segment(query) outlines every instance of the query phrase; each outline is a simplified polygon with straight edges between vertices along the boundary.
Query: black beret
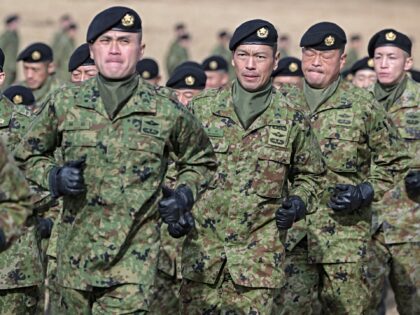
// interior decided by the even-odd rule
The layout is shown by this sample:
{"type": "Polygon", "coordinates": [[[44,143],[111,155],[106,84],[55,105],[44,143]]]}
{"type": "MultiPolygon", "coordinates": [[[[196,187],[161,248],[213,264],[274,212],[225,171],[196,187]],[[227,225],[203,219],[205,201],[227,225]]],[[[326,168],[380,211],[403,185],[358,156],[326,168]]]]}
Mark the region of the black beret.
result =
{"type": "Polygon", "coordinates": [[[258,44],[272,46],[276,45],[278,36],[277,32],[275,28],[270,22],[260,19],[256,19],[245,22],[238,27],[235,31],[230,40],[229,47],[231,51],[235,50],[238,45],[242,44],[258,44]]]}
{"type": "Polygon", "coordinates": [[[26,48],[18,55],[17,60],[18,61],[23,60],[21,61],[33,63],[39,62],[50,61],[54,60],[53,59],[53,52],[51,48],[47,45],[43,43],[39,42],[30,45],[26,48]]]}
{"type": "Polygon", "coordinates": [[[228,71],[228,64],[226,60],[221,56],[217,55],[212,55],[204,60],[202,64],[202,68],[206,71],[228,71]]]}
{"type": "Polygon", "coordinates": [[[18,85],[14,85],[16,86],[11,86],[6,89],[3,94],[11,101],[15,104],[18,105],[33,105],[35,102],[35,98],[33,94],[32,90],[26,87],[18,85]]]}
{"type": "Polygon", "coordinates": [[[417,82],[420,82],[420,71],[412,69],[413,70],[409,70],[412,79],[417,82]]]}
{"type": "Polygon", "coordinates": [[[10,14],[7,18],[6,16],[5,23],[7,24],[11,23],[17,20],[19,20],[19,16],[15,14],[11,15],[10,14]]]}
{"type": "Polygon", "coordinates": [[[165,86],[176,89],[196,89],[201,90],[205,88],[207,77],[204,71],[199,64],[196,64],[192,62],[186,62],[176,67],[173,73],[167,82],[165,86]]]}
{"type": "Polygon", "coordinates": [[[374,55],[375,48],[382,46],[394,46],[399,48],[407,52],[411,56],[412,43],[408,36],[393,29],[385,29],[376,33],[370,40],[368,46],[368,53],[370,57],[373,57],[374,55]]]}
{"type": "Polygon", "coordinates": [[[87,35],[87,42],[93,43],[100,35],[107,31],[111,29],[127,32],[131,32],[136,33],[140,32],[142,28],[142,22],[140,16],[132,9],[125,7],[120,6],[116,6],[107,9],[103,11],[96,15],[90,24],[88,28],[87,35]]]}
{"type": "Polygon", "coordinates": [[[347,41],[345,32],[341,27],[334,23],[328,22],[320,22],[310,27],[303,35],[300,42],[300,47],[308,47],[313,48],[317,50],[326,50],[339,49],[344,47],[347,41]]]}
{"type": "Polygon", "coordinates": [[[136,69],[137,72],[142,78],[147,80],[156,78],[159,74],[159,67],[157,63],[154,59],[148,58],[144,58],[137,62],[136,69]]]}
{"type": "Polygon", "coordinates": [[[368,57],[365,57],[357,61],[351,66],[350,71],[353,75],[358,71],[360,70],[367,69],[374,70],[374,63],[373,59],[368,57]]]}
{"type": "Polygon", "coordinates": [[[69,60],[68,68],[69,72],[71,72],[78,68],[79,66],[90,65],[95,65],[95,64],[94,60],[90,58],[90,55],[89,44],[85,43],[80,46],[74,51],[69,60]]]}
{"type": "Polygon", "coordinates": [[[296,76],[303,77],[303,74],[301,66],[301,62],[298,58],[292,57],[287,57],[280,59],[278,63],[277,69],[272,72],[272,77],[281,76],[296,76]]]}
{"type": "Polygon", "coordinates": [[[5,59],[5,56],[1,48],[0,49],[0,72],[3,72],[3,68],[5,59]]]}

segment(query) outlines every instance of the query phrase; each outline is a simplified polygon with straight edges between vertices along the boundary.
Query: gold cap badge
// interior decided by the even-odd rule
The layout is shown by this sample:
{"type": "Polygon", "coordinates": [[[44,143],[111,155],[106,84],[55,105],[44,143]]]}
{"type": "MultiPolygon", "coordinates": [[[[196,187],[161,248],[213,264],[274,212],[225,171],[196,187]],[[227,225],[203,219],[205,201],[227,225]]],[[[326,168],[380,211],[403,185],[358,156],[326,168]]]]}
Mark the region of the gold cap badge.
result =
{"type": "Polygon", "coordinates": [[[151,76],[149,71],[145,71],[142,73],[142,77],[145,79],[149,79],[151,76]]]}
{"type": "Polygon", "coordinates": [[[257,30],[257,36],[260,38],[266,38],[268,37],[268,33],[269,33],[268,29],[264,27],[263,27],[257,30]]]}
{"type": "Polygon", "coordinates": [[[372,68],[374,67],[374,62],[372,58],[370,58],[369,60],[368,58],[367,65],[372,68]]]}
{"type": "Polygon", "coordinates": [[[12,100],[14,104],[21,104],[23,101],[23,99],[21,95],[18,94],[14,96],[12,100]]]}
{"type": "Polygon", "coordinates": [[[185,78],[185,81],[186,85],[190,86],[194,85],[195,81],[195,78],[193,76],[189,76],[185,78]]]}
{"type": "Polygon", "coordinates": [[[386,33],[385,36],[386,40],[390,41],[394,41],[396,39],[396,35],[395,33],[391,31],[391,32],[386,33]]]}
{"type": "Polygon", "coordinates": [[[41,59],[41,53],[38,51],[33,51],[31,55],[32,60],[36,61],[40,59],[41,59]]]}
{"type": "Polygon", "coordinates": [[[297,63],[293,62],[291,64],[290,62],[289,69],[291,72],[296,72],[298,69],[298,67],[297,63]]]}
{"type": "Polygon", "coordinates": [[[330,35],[324,39],[324,42],[326,46],[330,46],[334,45],[335,41],[335,38],[332,36],[330,35]]]}
{"type": "Polygon", "coordinates": [[[212,60],[209,64],[209,68],[212,70],[216,70],[218,66],[218,63],[217,62],[213,60],[213,62],[212,60]]]}
{"type": "Polygon", "coordinates": [[[127,13],[121,20],[122,25],[125,27],[130,27],[134,25],[134,16],[131,15],[127,13]]]}

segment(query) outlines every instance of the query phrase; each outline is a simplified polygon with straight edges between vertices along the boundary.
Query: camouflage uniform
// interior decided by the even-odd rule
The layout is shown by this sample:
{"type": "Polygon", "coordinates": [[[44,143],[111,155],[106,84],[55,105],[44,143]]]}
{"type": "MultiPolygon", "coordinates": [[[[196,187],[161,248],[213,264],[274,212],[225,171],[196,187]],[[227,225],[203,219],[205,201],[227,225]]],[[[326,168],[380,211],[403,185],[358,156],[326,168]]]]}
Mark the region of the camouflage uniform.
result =
{"type": "Polygon", "coordinates": [[[219,161],[219,167],[215,179],[203,196],[195,205],[196,230],[188,235],[184,243],[182,259],[182,275],[184,280],[181,289],[182,311],[187,314],[212,314],[227,313],[234,307],[235,314],[268,314],[271,310],[273,291],[283,285],[284,241],[287,232],[278,232],[274,219],[276,210],[280,207],[282,199],[288,195],[300,196],[310,211],[320,183],[318,175],[324,171],[321,155],[312,132],[302,113],[294,109],[284,97],[273,88],[271,92],[271,102],[265,112],[258,117],[248,129],[244,130],[235,113],[230,90],[209,90],[196,98],[192,106],[194,113],[202,122],[211,140],[219,161]],[[293,184],[288,188],[287,181],[288,176],[292,176],[293,184]]]}
{"type": "MultiPolygon", "coordinates": [[[[61,82],[54,76],[56,75],[50,75],[44,83],[40,88],[36,90],[32,90],[32,91],[34,95],[36,104],[40,106],[48,99],[49,93],[58,88],[61,86],[61,82]]],[[[29,88],[26,83],[26,82],[23,81],[19,84],[29,88]]]]}
{"type": "MultiPolygon", "coordinates": [[[[371,216],[371,207],[363,208],[350,214],[335,214],[333,210],[326,206],[331,194],[337,183],[356,185],[366,181],[371,183],[375,192],[375,200],[379,200],[384,193],[394,185],[395,175],[404,174],[407,169],[408,156],[404,144],[400,141],[396,130],[387,119],[385,111],[377,103],[369,92],[358,88],[347,82],[341,81],[332,96],[312,113],[306,110],[319,143],[328,168],[324,190],[317,211],[306,217],[306,227],[301,225],[290,230],[288,236],[288,250],[293,252],[296,245],[306,238],[308,243],[307,250],[291,257],[299,256],[293,263],[299,272],[292,272],[293,276],[288,278],[286,287],[292,292],[306,292],[304,296],[292,299],[278,298],[277,301],[287,301],[287,306],[277,305],[279,309],[275,314],[282,314],[282,309],[293,309],[300,314],[316,313],[319,308],[316,300],[312,299],[318,291],[323,314],[361,314],[368,309],[371,293],[368,286],[367,249],[370,238],[371,216]],[[307,261],[310,266],[300,262],[307,261]],[[319,283],[314,282],[319,276],[319,283]],[[306,282],[308,287],[302,287],[306,282]]],[[[294,89],[287,95],[295,102],[307,106],[303,94],[294,89]]]]}
{"type": "Polygon", "coordinates": [[[23,225],[31,214],[29,188],[22,174],[14,164],[11,157],[8,152],[4,143],[0,139],[0,188],[2,193],[0,202],[1,206],[0,225],[4,232],[10,245],[6,250],[0,253],[0,314],[32,314],[35,310],[38,298],[38,294],[36,285],[42,281],[42,275],[38,249],[35,238],[34,227],[27,227],[23,225]]]}
{"type": "Polygon", "coordinates": [[[196,199],[206,187],[216,166],[215,158],[209,140],[198,122],[178,104],[168,98],[170,92],[166,89],[153,87],[141,79],[134,93],[113,119],[110,119],[100,96],[97,78],[83,82],[80,86],[65,86],[52,95],[15,152],[16,157],[27,162],[27,177],[48,189],[48,173],[55,164],[52,154],[56,148],[60,148],[65,162],[85,158],[84,178],[87,190],[84,194],[74,197],[64,196],[62,220],[58,230],[57,255],[57,281],[63,289],[61,302],[62,312],[79,312],[72,307],[80,307],[80,311],[91,308],[93,312],[102,307],[116,308],[147,311],[157,266],[157,257],[160,245],[159,220],[157,201],[161,195],[160,187],[167,168],[168,152],[174,152],[179,158],[177,183],[189,185],[196,199]],[[124,293],[125,299],[116,299],[119,295],[124,293]]]}
{"type": "MultiPolygon", "coordinates": [[[[401,180],[394,188],[385,194],[382,200],[375,204],[374,223],[373,229],[375,245],[380,247],[383,259],[375,265],[371,275],[376,275],[375,295],[374,302],[379,303],[381,296],[380,288],[384,281],[384,276],[389,274],[391,285],[394,291],[397,307],[400,314],[420,314],[420,273],[419,269],[420,253],[420,223],[419,200],[413,200],[408,197],[405,188],[404,180],[401,180]]],[[[411,156],[410,168],[418,170],[420,166],[420,86],[412,80],[408,79],[406,88],[400,98],[389,108],[388,113],[408,148],[411,156]]]]}
{"type": "Polygon", "coordinates": [[[179,41],[174,41],[176,42],[172,43],[166,56],[165,63],[167,71],[168,76],[169,78],[172,74],[175,68],[182,63],[189,60],[189,54],[187,49],[181,46],[178,42],[179,41]]]}
{"type": "Polygon", "coordinates": [[[2,70],[6,73],[6,77],[2,87],[6,88],[12,84],[16,80],[17,70],[16,60],[18,52],[19,44],[19,37],[17,31],[6,30],[0,37],[0,47],[3,51],[5,55],[5,62],[2,70]]]}
{"type": "Polygon", "coordinates": [[[54,56],[54,61],[56,65],[56,75],[59,80],[65,82],[70,80],[70,74],[68,70],[68,66],[69,60],[76,47],[74,40],[64,33],[60,36],[58,41],[53,48],[54,56]]]}

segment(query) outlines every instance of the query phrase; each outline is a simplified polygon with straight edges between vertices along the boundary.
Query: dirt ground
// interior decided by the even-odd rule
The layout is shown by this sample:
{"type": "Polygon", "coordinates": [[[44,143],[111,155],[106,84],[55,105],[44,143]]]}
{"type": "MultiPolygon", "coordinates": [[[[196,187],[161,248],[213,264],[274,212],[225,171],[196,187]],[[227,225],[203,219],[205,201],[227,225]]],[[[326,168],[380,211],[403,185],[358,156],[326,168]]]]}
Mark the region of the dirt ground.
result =
{"type": "MultiPolygon", "coordinates": [[[[209,54],[216,42],[216,33],[222,29],[234,30],[240,23],[248,19],[259,18],[267,19],[277,26],[280,32],[288,33],[292,39],[292,54],[299,57],[299,41],[304,31],[314,23],[325,20],[336,22],[344,28],[347,34],[360,33],[366,45],[372,35],[380,29],[391,27],[409,35],[414,40],[413,53],[416,68],[420,68],[420,48],[417,42],[420,38],[418,23],[418,15],[420,11],[420,0],[317,0],[213,0],[209,1],[199,0],[127,0],[123,1],[107,0],[40,0],[36,1],[20,0],[0,0],[0,20],[10,13],[18,13],[22,16],[21,30],[21,49],[32,42],[39,41],[50,42],[57,27],[57,19],[64,13],[71,14],[80,27],[78,38],[78,45],[84,41],[87,26],[97,12],[113,5],[129,6],[137,10],[142,17],[146,47],[145,56],[156,58],[162,67],[165,54],[169,44],[173,38],[173,25],[180,21],[185,22],[193,38],[191,50],[192,60],[201,61],[209,54]]],[[[386,314],[398,314],[393,309],[386,314]]]]}

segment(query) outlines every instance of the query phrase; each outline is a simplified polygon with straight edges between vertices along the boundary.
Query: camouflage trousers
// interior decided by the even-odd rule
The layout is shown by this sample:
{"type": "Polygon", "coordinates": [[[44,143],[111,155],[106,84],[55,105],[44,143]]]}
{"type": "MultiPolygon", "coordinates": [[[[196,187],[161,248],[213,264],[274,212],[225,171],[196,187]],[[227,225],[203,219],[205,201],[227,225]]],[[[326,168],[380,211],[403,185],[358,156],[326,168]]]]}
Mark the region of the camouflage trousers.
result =
{"type": "Polygon", "coordinates": [[[334,315],[338,314],[342,315],[349,314],[365,314],[369,308],[370,304],[370,295],[368,283],[366,262],[351,263],[317,264],[307,264],[307,250],[302,246],[297,245],[291,252],[286,253],[285,267],[286,281],[285,285],[274,298],[273,314],[330,314],[334,315]]]}
{"type": "Polygon", "coordinates": [[[60,287],[60,304],[58,308],[60,315],[105,315],[134,314],[139,315],[148,313],[148,297],[145,296],[144,292],[150,292],[150,289],[142,285],[128,284],[119,285],[107,288],[99,288],[95,287],[90,291],[85,291],[62,287],[60,287]]]}
{"type": "Polygon", "coordinates": [[[155,285],[153,289],[153,294],[149,310],[150,314],[157,315],[179,314],[179,309],[180,303],[179,296],[179,292],[181,285],[182,280],[178,279],[174,276],[169,276],[165,273],[158,271],[155,282],[155,285]]]}
{"type": "Polygon", "coordinates": [[[224,270],[216,283],[212,285],[204,283],[183,279],[180,292],[181,298],[181,314],[190,315],[206,314],[207,315],[252,315],[266,315],[271,314],[273,298],[276,290],[267,288],[254,288],[241,286],[234,283],[226,266],[224,270]]]}
{"type": "Polygon", "coordinates": [[[419,290],[420,286],[420,242],[392,244],[385,244],[384,236],[382,231],[378,231],[373,238],[374,245],[372,251],[377,257],[370,259],[369,272],[370,281],[374,295],[372,299],[372,309],[377,309],[381,302],[382,292],[386,277],[389,277],[390,283],[394,293],[398,311],[400,315],[411,314],[420,314],[420,294],[419,290]]]}
{"type": "Polygon", "coordinates": [[[0,290],[0,314],[5,315],[19,315],[36,314],[38,299],[39,301],[39,289],[35,286],[31,286],[31,287],[11,289],[4,290],[0,290]]]}

